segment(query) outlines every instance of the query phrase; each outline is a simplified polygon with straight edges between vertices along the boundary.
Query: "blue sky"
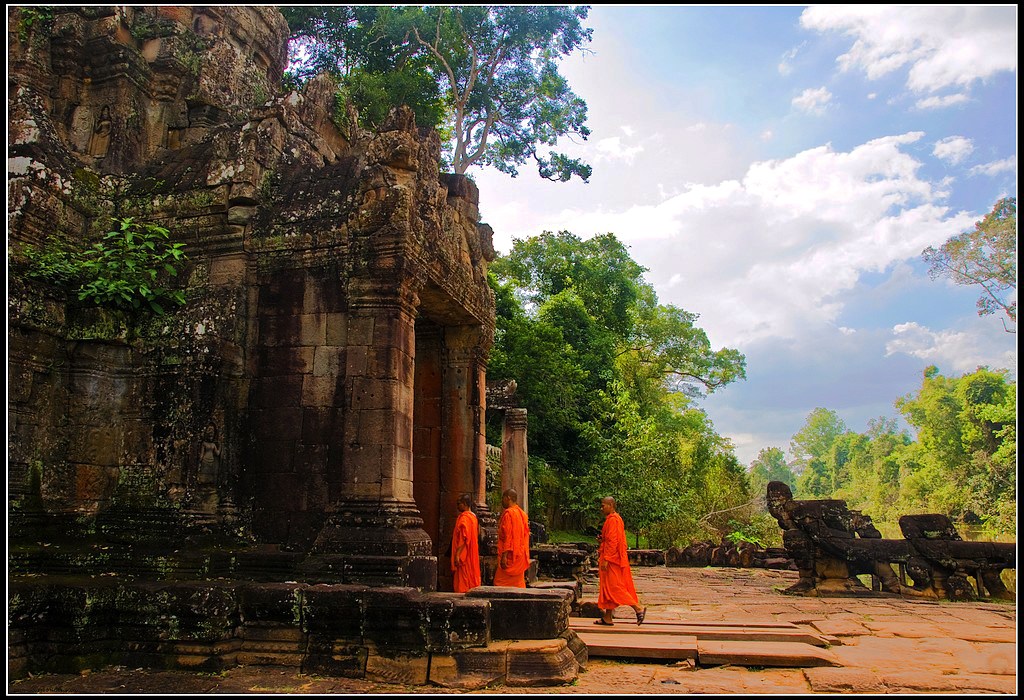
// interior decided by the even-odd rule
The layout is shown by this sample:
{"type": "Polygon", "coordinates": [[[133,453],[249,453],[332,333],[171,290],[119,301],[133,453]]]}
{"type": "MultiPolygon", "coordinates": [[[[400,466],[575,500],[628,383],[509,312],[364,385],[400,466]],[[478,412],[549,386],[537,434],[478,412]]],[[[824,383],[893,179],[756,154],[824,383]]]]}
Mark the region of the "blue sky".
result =
{"type": "Polygon", "coordinates": [[[697,314],[714,347],[735,347],[747,356],[747,378],[700,401],[719,432],[733,440],[740,461],[747,465],[764,446],[789,450],[790,440],[816,406],[835,410],[853,431],[864,432],[871,417],[897,417],[893,402],[918,388],[924,368],[934,363],[944,375],[959,376],[981,365],[1011,369],[1016,379],[1016,335],[1005,332],[999,317],[976,315],[977,289],[929,279],[920,252],[974,226],[1002,196],[1017,196],[1017,6],[958,7],[952,6],[594,6],[586,23],[595,30],[587,53],[568,58],[561,67],[577,94],[588,102],[591,136],[586,142],[560,142],[559,149],[585,158],[595,169],[589,183],[550,183],[524,167],[516,179],[490,169],[470,171],[480,186],[481,218],[494,228],[498,252],[509,252],[513,239],[566,229],[583,238],[613,231],[647,272],[661,300],[697,314]]]}

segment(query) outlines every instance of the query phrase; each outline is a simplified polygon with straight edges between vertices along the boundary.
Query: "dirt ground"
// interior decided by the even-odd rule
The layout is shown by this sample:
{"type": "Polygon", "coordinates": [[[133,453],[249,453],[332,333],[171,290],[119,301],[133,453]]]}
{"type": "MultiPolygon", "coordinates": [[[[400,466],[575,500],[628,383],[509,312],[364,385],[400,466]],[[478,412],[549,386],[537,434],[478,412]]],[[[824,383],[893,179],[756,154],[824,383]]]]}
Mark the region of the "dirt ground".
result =
{"type": "MultiPolygon", "coordinates": [[[[836,667],[788,668],[717,666],[692,668],[687,664],[653,663],[592,659],[573,685],[535,688],[492,688],[474,691],[448,690],[430,686],[402,686],[352,679],[319,677],[263,667],[238,667],[219,674],[111,668],[74,675],[43,675],[8,683],[8,694],[291,694],[546,694],[628,695],[649,694],[865,694],[1017,694],[1016,602],[951,603],[894,597],[812,598],[786,596],[778,592],[796,581],[794,572],[756,569],[636,567],[633,574],[642,602],[648,606],[647,619],[737,622],[772,620],[792,622],[813,632],[834,637],[838,643],[829,648],[841,665],[836,667]]],[[[596,582],[585,585],[584,600],[596,600],[596,582]]],[[[616,612],[631,623],[634,613],[624,607],[616,612]]]]}

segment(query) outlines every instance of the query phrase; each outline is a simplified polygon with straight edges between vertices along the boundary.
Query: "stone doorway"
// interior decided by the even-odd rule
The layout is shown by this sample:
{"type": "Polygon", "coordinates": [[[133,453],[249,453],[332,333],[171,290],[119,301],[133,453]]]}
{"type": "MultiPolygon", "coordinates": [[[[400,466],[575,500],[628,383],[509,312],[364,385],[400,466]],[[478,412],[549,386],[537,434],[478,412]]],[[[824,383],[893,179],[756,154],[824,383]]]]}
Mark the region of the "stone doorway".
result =
{"type": "Polygon", "coordinates": [[[459,319],[432,316],[429,292],[421,304],[415,326],[415,347],[413,397],[413,496],[423,521],[423,528],[431,540],[431,553],[437,558],[438,590],[452,591],[451,573],[448,561],[451,534],[457,512],[456,501],[461,493],[471,493],[479,509],[486,509],[484,490],[484,435],[483,430],[485,357],[482,352],[480,328],[471,325],[451,324],[459,319]]]}

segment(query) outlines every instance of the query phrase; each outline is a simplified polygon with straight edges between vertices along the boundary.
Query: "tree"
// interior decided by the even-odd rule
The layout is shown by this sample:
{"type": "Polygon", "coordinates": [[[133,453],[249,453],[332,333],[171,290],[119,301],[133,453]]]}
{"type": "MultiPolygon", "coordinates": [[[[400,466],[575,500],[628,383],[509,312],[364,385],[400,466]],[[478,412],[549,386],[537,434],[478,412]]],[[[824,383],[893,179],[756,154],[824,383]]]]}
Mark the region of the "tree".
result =
{"type": "MultiPolygon", "coordinates": [[[[417,122],[422,126],[444,126],[451,138],[449,154],[454,172],[461,174],[473,166],[492,166],[515,177],[519,166],[533,159],[542,178],[566,182],[575,175],[587,182],[592,168],[580,160],[542,148],[555,146],[561,136],[576,136],[585,140],[590,133],[586,125],[587,103],[572,92],[557,63],[589,42],[593,30],[582,26],[590,9],[585,6],[399,6],[286,8],[293,39],[301,50],[293,54],[301,63],[300,78],[320,68],[369,81],[377,105],[380,98],[397,98],[402,91],[433,107],[433,96],[441,96],[446,113],[437,123],[417,122]],[[428,77],[437,91],[425,89],[428,77]]],[[[410,104],[421,121],[422,111],[410,104]]]]}
{"type": "MultiPolygon", "coordinates": [[[[1012,323],[1016,323],[1017,301],[1008,299],[1007,294],[1016,295],[1016,197],[1008,197],[999,200],[988,215],[975,224],[975,229],[952,237],[937,250],[933,247],[926,248],[921,255],[930,265],[929,273],[932,278],[945,277],[960,285],[979,285],[983,290],[977,302],[978,315],[987,315],[1003,310],[1012,323]]],[[[1016,331],[1007,327],[1004,319],[1004,328],[1009,332],[1016,331]]]]}
{"type": "Polygon", "coordinates": [[[751,488],[752,493],[756,495],[765,493],[767,484],[771,481],[780,481],[789,485],[792,489],[796,483],[796,476],[786,462],[785,455],[782,449],[777,447],[767,447],[761,449],[756,457],[749,465],[751,488]]]}
{"type": "Polygon", "coordinates": [[[847,431],[845,424],[834,411],[820,407],[814,409],[808,416],[803,428],[791,438],[791,452],[794,457],[794,471],[798,474],[797,489],[800,496],[806,498],[820,498],[834,491],[836,483],[834,467],[834,460],[830,460],[832,448],[838,437],[847,431]]]}
{"type": "Polygon", "coordinates": [[[1016,384],[1009,381],[1005,370],[993,371],[983,367],[959,378],[944,377],[933,365],[925,370],[921,387],[915,395],[909,395],[897,401],[896,406],[917,431],[917,440],[907,448],[901,461],[900,506],[908,512],[927,510],[949,514],[953,519],[972,524],[983,523],[994,531],[1011,531],[1015,525],[1016,461],[1016,384]]]}
{"type": "Polygon", "coordinates": [[[713,511],[736,516],[730,509],[750,498],[746,475],[736,462],[731,443],[717,435],[704,414],[692,408],[674,377],[683,373],[718,386],[742,375],[743,356],[712,351],[703,331],[693,324],[696,317],[673,307],[659,305],[653,289],[642,279],[643,271],[612,233],[583,240],[566,231],[514,241],[512,252],[491,264],[488,275],[496,296],[497,328],[487,372],[490,379],[516,379],[520,403],[529,411],[530,454],[546,461],[558,477],[559,493],[550,499],[571,528],[596,521],[598,498],[614,494],[632,530],[668,543],[680,534],[702,531],[697,519],[713,511]]]}
{"type": "Polygon", "coordinates": [[[451,163],[456,173],[464,173],[472,164],[489,165],[515,177],[518,165],[535,159],[541,177],[567,182],[574,174],[587,182],[592,169],[580,161],[552,152],[540,154],[538,146],[555,146],[559,137],[569,134],[587,139],[586,103],[574,94],[558,71],[557,62],[583,46],[591,38],[592,30],[581,26],[590,9],[585,6],[436,6],[396,10],[396,26],[407,26],[406,42],[433,58],[453,115],[454,146],[451,163]]]}
{"type": "Polygon", "coordinates": [[[360,125],[366,128],[380,127],[392,106],[406,104],[412,109],[420,126],[440,128],[449,112],[442,90],[427,58],[404,50],[402,37],[387,32],[380,20],[384,8],[376,6],[285,6],[280,9],[289,24],[289,79],[300,84],[325,72],[338,80],[340,108],[349,102],[358,109],[360,125]]]}
{"type": "Polygon", "coordinates": [[[672,305],[659,305],[643,294],[635,308],[633,328],[621,353],[631,353],[656,376],[660,377],[671,389],[693,396],[709,393],[734,381],[745,378],[745,357],[737,350],[730,348],[713,350],[705,331],[695,324],[699,316],[672,305]]]}
{"type": "Polygon", "coordinates": [[[632,260],[626,247],[610,232],[584,240],[567,231],[549,232],[523,240],[516,240],[509,255],[495,261],[490,268],[496,275],[514,283],[524,304],[538,306],[571,288],[597,323],[615,335],[618,343],[617,352],[621,359],[628,355],[636,365],[636,376],[690,395],[713,391],[745,376],[745,357],[733,348],[713,349],[704,331],[695,324],[699,316],[674,306],[659,304],[653,288],[642,279],[645,269],[632,260]]]}

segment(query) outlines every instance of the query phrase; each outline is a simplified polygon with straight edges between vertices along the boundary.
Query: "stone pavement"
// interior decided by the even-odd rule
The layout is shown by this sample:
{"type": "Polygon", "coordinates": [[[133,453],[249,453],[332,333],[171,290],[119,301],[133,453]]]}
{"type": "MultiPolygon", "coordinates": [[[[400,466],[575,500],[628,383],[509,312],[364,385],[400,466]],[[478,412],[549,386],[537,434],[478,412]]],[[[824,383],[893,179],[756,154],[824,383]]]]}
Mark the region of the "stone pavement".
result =
{"type": "MultiPolygon", "coordinates": [[[[263,694],[283,693],[300,694],[453,694],[663,694],[1017,694],[1016,605],[1003,602],[953,603],[891,597],[847,598],[809,598],[785,596],[778,592],[796,581],[795,572],[757,569],[636,567],[633,571],[641,601],[648,606],[648,619],[710,621],[789,621],[842,642],[829,648],[843,664],[839,667],[775,668],[724,666],[692,668],[689,664],[640,663],[594,658],[572,686],[550,688],[495,688],[478,691],[445,691],[431,686],[399,686],[352,679],[309,676],[286,670],[240,666],[217,675],[117,668],[76,675],[46,675],[9,683],[8,693],[263,694]]],[[[596,581],[584,585],[584,601],[596,600],[596,581]]],[[[621,608],[622,623],[633,624],[633,610],[621,608]]]]}

